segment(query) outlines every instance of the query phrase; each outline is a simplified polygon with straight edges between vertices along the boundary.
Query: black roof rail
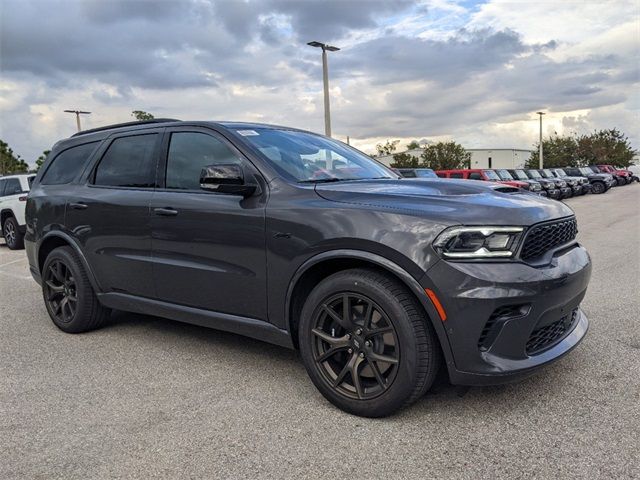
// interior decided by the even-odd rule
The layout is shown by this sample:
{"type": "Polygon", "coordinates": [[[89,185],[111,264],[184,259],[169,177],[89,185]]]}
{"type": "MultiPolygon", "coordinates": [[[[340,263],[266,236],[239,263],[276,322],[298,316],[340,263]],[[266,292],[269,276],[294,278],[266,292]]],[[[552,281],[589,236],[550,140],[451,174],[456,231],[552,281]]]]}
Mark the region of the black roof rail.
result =
{"type": "Polygon", "coordinates": [[[70,137],[74,137],[86,134],[107,130],[124,127],[134,126],[141,125],[159,123],[176,122],[181,120],[169,118],[156,118],[149,120],[134,121],[116,124],[109,125],[81,131],[74,134],[70,137]]]}

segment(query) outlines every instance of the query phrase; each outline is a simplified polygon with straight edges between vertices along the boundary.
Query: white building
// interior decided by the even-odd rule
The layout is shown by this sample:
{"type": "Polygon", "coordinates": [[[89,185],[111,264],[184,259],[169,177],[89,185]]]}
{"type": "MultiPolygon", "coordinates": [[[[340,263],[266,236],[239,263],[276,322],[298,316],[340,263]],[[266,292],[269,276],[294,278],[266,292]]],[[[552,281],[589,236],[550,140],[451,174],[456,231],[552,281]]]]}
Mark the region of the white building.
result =
{"type": "MultiPolygon", "coordinates": [[[[523,167],[531,155],[532,151],[520,149],[466,149],[471,155],[471,168],[506,168],[510,169],[523,167]]],[[[388,166],[393,162],[393,155],[376,156],[377,160],[388,166]]],[[[413,149],[406,151],[397,153],[406,153],[419,159],[423,149],[413,149]]]]}
{"type": "Polygon", "coordinates": [[[524,167],[532,152],[531,150],[517,149],[499,149],[466,149],[471,155],[471,168],[502,168],[511,169],[524,167]]]}

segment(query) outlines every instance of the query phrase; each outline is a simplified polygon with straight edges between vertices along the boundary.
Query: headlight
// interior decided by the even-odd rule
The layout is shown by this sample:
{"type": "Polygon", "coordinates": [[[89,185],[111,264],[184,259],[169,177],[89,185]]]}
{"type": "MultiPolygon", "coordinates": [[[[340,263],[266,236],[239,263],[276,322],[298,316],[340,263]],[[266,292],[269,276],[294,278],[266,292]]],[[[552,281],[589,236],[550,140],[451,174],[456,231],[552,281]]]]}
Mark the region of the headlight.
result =
{"type": "Polygon", "coordinates": [[[436,239],[433,244],[436,251],[444,257],[450,259],[505,258],[513,257],[523,232],[523,227],[490,227],[486,226],[476,227],[466,227],[456,226],[444,230],[436,239]]]}
{"type": "Polygon", "coordinates": [[[539,183],[536,183],[532,185],[532,190],[535,191],[540,191],[542,187],[541,186],[539,183]]]}
{"type": "Polygon", "coordinates": [[[566,187],[567,185],[565,181],[560,181],[559,183],[560,187],[566,187]]]}

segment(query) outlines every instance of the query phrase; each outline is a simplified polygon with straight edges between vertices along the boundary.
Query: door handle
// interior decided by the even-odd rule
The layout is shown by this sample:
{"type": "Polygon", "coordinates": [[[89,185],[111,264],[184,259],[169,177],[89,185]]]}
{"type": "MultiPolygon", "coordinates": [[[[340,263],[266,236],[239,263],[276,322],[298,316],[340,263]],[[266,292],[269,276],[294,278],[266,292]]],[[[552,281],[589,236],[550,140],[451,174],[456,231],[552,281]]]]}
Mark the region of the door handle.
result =
{"type": "Polygon", "coordinates": [[[167,208],[154,208],[154,212],[156,215],[163,216],[174,216],[178,215],[178,211],[169,207],[165,207],[167,208]]]}
{"type": "Polygon", "coordinates": [[[88,208],[88,205],[84,203],[69,203],[69,207],[72,209],[83,210],[88,208]]]}

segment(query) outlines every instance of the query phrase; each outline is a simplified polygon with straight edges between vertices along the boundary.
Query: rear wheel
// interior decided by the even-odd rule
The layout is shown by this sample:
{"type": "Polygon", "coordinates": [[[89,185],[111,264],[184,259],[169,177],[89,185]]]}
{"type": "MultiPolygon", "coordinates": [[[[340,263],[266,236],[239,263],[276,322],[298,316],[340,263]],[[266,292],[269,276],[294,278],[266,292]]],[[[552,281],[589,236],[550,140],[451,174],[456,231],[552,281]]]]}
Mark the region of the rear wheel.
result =
{"type": "Polygon", "coordinates": [[[593,182],[591,192],[594,194],[600,194],[605,192],[606,191],[606,187],[604,183],[602,182],[593,182]]]}
{"type": "Polygon", "coordinates": [[[42,288],[44,301],[50,317],[56,326],[67,333],[79,333],[99,328],[107,319],[111,311],[100,304],[90,283],[85,270],[76,252],[71,247],[59,247],[51,252],[46,259],[42,271],[42,288]]]}
{"type": "Polygon", "coordinates": [[[354,269],[337,273],[320,282],[308,297],[303,309],[299,332],[300,350],[306,369],[315,385],[330,402],[349,413],[370,417],[378,417],[388,415],[420,398],[432,384],[439,366],[440,354],[433,329],[417,301],[404,286],[394,278],[375,271],[354,269]]]}
{"type": "Polygon", "coordinates": [[[15,217],[10,217],[5,220],[3,226],[3,235],[8,248],[12,250],[16,250],[24,248],[24,239],[23,235],[20,231],[18,224],[15,217]]]}

